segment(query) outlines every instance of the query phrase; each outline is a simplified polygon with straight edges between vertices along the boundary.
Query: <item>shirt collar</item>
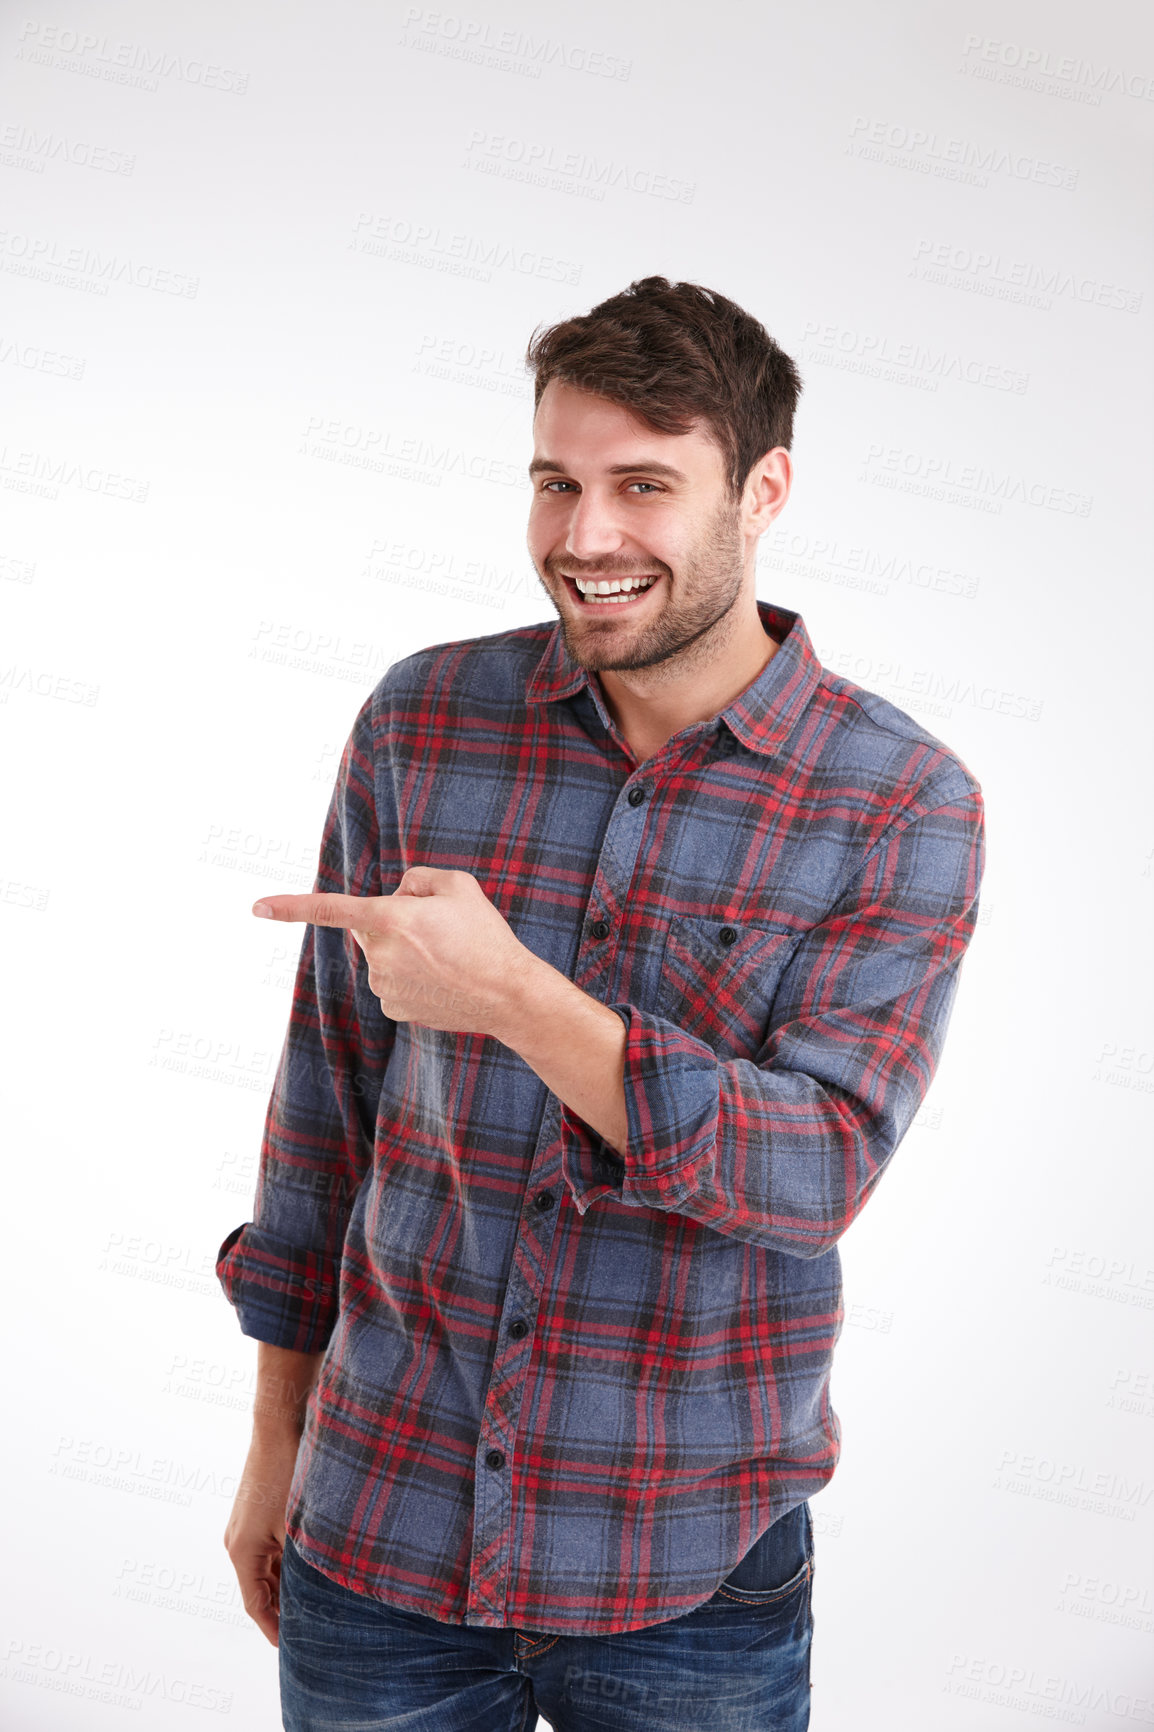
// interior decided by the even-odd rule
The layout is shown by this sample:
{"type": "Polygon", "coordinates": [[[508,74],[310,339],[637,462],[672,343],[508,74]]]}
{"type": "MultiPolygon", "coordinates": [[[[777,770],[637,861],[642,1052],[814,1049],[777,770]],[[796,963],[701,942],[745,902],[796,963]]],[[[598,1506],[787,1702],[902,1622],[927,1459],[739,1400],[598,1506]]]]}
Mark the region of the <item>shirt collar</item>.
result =
{"type": "MultiPolygon", "coordinates": [[[[819,684],[822,671],[801,614],[760,599],[756,603],[764,627],[779,644],[779,649],[750,685],[717,716],[743,745],[757,753],[772,754],[788,738],[819,684]]],[[[609,724],[599,683],[570,658],[558,621],[526,685],[527,702],[545,702],[569,697],[587,685],[604,723],[609,724]]]]}

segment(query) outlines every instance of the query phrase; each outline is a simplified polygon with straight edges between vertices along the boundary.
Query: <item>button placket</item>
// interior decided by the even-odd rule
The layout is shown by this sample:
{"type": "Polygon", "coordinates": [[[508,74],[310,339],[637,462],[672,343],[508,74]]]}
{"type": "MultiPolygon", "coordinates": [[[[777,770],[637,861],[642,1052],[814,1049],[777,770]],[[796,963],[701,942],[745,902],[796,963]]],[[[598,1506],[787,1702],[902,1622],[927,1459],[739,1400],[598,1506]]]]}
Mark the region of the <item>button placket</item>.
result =
{"type": "MultiPolygon", "coordinates": [[[[466,1624],[501,1624],[508,1591],[513,1516],[511,1460],[531,1361],[535,1320],[565,1190],[559,1172],[561,1103],[551,1096],[542,1124],[525,1195],[525,1201],[498,1333],[498,1342],[478,1439],[474,1480],[474,1534],[466,1624]]],[[[606,944],[621,916],[648,817],[646,802],[652,791],[652,779],[622,788],[606,827],[574,973],[577,983],[594,996],[601,996],[611,974],[615,948],[606,944]]]]}
{"type": "Polygon", "coordinates": [[[563,1193],[559,1173],[559,1101],[550,1095],[542,1120],[534,1160],[527,1184],[498,1333],[493,1366],[486,1395],[474,1462],[474,1528],[466,1623],[486,1627],[503,1624],[508,1588],[513,1519],[513,1476],[516,1437],[532,1354],[535,1321],[563,1193]]]}
{"type": "Polygon", "coordinates": [[[576,983],[593,996],[605,998],[601,989],[607,984],[614,959],[612,952],[596,957],[590,950],[590,943],[600,945],[610,937],[626,903],[647,816],[641,809],[653,792],[652,778],[623,785],[606,828],[586,916],[586,921],[574,975],[576,983]]]}

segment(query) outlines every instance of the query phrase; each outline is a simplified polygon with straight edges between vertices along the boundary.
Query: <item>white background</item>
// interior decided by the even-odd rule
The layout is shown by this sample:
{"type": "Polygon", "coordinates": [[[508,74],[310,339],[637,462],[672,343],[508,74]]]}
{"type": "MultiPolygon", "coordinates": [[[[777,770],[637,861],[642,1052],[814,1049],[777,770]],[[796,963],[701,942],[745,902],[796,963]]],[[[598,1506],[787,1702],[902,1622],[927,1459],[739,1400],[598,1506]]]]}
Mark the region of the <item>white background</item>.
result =
{"type": "Polygon", "coordinates": [[[157,6],[47,3],[2,22],[0,699],[8,793],[0,898],[9,962],[9,1378],[0,1718],[13,1729],[278,1727],[275,1653],[242,1613],[221,1539],[247,1442],[254,1356],[212,1274],[219,1240],[250,1213],[261,1124],[286,1021],[299,930],[270,930],[248,912],[262,889],[308,890],[337,759],[360,703],[393,660],[423,646],[555,617],[524,548],[532,400],[521,360],[530,334],[654,272],[706,284],[759,316],[802,370],[793,498],[761,548],[758,594],[801,613],[824,663],[900,705],[959,752],[985,789],[988,859],[982,906],[938,1079],[876,1197],[843,1242],[847,1316],[832,1383],[844,1454],[815,1514],[813,1732],[1000,1732],[1046,1721],[1102,1729],[1154,1724],[1154,1348],[1148,1133],[1154,1050],[1147,985],[1154,843],[1148,783],[1150,190],[1154,40],[1140,6],[844,0],[822,7],[479,3],[461,14],[383,3],[157,6]]]}

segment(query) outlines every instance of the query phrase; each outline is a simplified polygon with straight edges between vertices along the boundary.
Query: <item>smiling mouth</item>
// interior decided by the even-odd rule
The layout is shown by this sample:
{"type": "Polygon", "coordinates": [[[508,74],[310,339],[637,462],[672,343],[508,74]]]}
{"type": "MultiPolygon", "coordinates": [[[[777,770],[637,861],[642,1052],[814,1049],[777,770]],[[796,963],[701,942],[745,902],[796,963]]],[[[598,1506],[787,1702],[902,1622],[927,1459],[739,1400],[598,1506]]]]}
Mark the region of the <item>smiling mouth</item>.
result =
{"type": "Polygon", "coordinates": [[[583,592],[575,578],[561,574],[569,592],[582,610],[592,612],[616,613],[635,610],[647,594],[661,582],[661,574],[647,574],[640,578],[581,579],[592,587],[583,592]],[[613,586],[606,591],[602,591],[601,585],[613,586]]]}

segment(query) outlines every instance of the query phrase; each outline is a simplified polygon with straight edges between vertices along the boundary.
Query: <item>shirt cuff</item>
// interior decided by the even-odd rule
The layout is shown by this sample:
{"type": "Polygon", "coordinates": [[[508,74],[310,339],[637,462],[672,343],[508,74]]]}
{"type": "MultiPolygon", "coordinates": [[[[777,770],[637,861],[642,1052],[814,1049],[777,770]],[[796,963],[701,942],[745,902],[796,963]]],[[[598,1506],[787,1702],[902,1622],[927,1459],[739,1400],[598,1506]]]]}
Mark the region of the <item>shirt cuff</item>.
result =
{"type": "Polygon", "coordinates": [[[298,1247],[248,1222],[234,1229],[222,1242],[216,1260],[216,1272],[228,1300],[237,1310],[242,1333],[268,1344],[302,1352],[321,1352],[327,1345],[337,1321],[339,1293],[339,1264],[332,1258],[311,1249],[298,1247]]]}
{"type": "Polygon", "coordinates": [[[562,1173],[580,1214],[600,1196],[609,1195],[626,1205],[674,1209],[696,1190],[698,1171],[714,1158],[720,1105],[719,1060],[708,1045],[625,1002],[609,1005],[625,1022],[624,1087],[628,1132],[624,1160],[578,1115],[562,1102],[560,1125],[562,1173]]]}

